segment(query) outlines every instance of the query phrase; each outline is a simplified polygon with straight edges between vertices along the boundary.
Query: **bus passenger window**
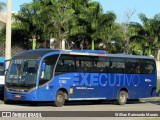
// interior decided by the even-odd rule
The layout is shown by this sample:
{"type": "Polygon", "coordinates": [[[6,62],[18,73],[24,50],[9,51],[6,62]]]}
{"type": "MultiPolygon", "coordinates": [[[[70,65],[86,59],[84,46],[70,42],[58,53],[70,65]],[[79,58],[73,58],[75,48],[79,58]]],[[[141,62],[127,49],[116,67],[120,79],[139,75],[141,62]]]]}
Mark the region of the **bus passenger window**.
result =
{"type": "Polygon", "coordinates": [[[110,66],[109,62],[110,63],[108,58],[104,57],[96,57],[98,58],[94,58],[94,70],[93,68],[94,72],[100,73],[98,72],[105,73],[109,72],[109,64],[110,66]]]}
{"type": "Polygon", "coordinates": [[[92,72],[92,62],[90,61],[81,61],[82,68],[84,72],[92,72]]]}
{"type": "Polygon", "coordinates": [[[75,72],[75,65],[74,60],[74,56],[65,55],[61,55],[61,56],[57,64],[55,72],[57,73],[55,73],[56,75],[68,72],[75,72]]]}
{"type": "Polygon", "coordinates": [[[111,58],[111,63],[110,72],[113,73],[124,73],[125,69],[125,63],[123,58],[111,58]]]}
{"type": "Polygon", "coordinates": [[[83,69],[78,60],[76,62],[76,71],[79,71],[77,72],[82,71],[82,69],[83,69]]]}
{"type": "Polygon", "coordinates": [[[155,62],[152,60],[141,60],[141,73],[144,74],[153,74],[155,70],[155,62]]]}
{"type": "Polygon", "coordinates": [[[75,71],[74,68],[75,68],[74,65],[74,60],[64,60],[64,69],[63,67],[64,71],[69,72],[74,72],[75,71]]]}
{"type": "Polygon", "coordinates": [[[57,62],[58,55],[54,55],[47,57],[42,61],[44,62],[41,62],[46,64],[46,67],[44,71],[41,71],[41,76],[40,80],[39,85],[42,85],[51,80],[53,76],[53,71],[55,66],[56,60],[57,62]]]}
{"type": "Polygon", "coordinates": [[[104,70],[105,65],[104,64],[103,62],[97,62],[97,71],[99,72],[103,72],[104,70]]]}
{"type": "Polygon", "coordinates": [[[56,70],[54,71],[58,72],[62,72],[63,70],[63,64],[62,60],[59,60],[57,64],[56,70]]]}
{"type": "Polygon", "coordinates": [[[137,66],[136,69],[136,73],[140,73],[140,66],[137,66]]]}
{"type": "Polygon", "coordinates": [[[88,65],[84,64],[82,65],[83,71],[87,71],[87,66],[88,65]]]}
{"type": "Polygon", "coordinates": [[[81,72],[92,72],[93,70],[92,65],[92,61],[91,57],[85,57],[77,56],[76,59],[76,71],[81,72]]]}
{"type": "Polygon", "coordinates": [[[140,70],[139,59],[131,58],[129,59],[127,59],[126,64],[126,66],[125,73],[132,74],[137,74],[141,72],[140,70]]]}

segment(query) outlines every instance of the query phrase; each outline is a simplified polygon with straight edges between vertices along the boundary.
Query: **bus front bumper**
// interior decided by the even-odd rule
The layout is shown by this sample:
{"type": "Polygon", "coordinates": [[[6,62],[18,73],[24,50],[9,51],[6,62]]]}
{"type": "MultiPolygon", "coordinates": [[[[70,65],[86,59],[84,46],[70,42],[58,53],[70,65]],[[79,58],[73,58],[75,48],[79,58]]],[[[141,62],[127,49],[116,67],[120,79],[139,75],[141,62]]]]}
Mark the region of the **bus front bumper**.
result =
{"type": "Polygon", "coordinates": [[[20,101],[37,101],[35,92],[29,93],[30,94],[24,93],[15,93],[5,92],[4,98],[7,102],[7,100],[20,101]]]}
{"type": "Polygon", "coordinates": [[[0,85],[0,94],[4,94],[4,85],[0,85]]]}

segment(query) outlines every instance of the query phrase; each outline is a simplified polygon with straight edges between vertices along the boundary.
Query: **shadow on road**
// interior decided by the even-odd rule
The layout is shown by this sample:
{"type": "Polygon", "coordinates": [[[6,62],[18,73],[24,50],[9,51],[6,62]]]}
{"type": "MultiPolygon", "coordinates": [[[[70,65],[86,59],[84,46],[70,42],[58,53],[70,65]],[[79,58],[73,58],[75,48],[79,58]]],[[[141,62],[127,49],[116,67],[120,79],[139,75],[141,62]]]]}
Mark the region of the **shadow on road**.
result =
{"type": "Polygon", "coordinates": [[[3,101],[4,99],[4,95],[2,94],[0,94],[0,101],[3,101]]]}

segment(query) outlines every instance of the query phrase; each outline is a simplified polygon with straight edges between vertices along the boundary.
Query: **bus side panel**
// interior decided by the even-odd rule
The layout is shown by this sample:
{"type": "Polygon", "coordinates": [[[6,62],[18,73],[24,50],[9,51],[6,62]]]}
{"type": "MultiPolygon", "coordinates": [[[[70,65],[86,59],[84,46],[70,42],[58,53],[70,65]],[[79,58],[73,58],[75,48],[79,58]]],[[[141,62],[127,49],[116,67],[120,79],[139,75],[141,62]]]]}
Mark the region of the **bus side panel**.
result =
{"type": "Polygon", "coordinates": [[[129,96],[129,99],[132,99],[144,97],[150,97],[152,88],[156,87],[156,82],[155,75],[146,75],[138,74],[140,75],[132,74],[125,74],[127,75],[121,74],[100,74],[90,73],[92,74],[86,73],[70,73],[66,74],[63,74],[55,76],[54,79],[47,83],[32,91],[28,94],[21,94],[21,98],[19,99],[16,98],[16,94],[12,94],[8,92],[7,91],[7,95],[8,99],[13,100],[35,101],[55,101],[57,91],[62,88],[66,89],[67,92],[69,96],[69,99],[80,100],[96,99],[94,100],[102,99],[117,99],[118,94],[120,90],[125,88],[128,92],[129,96]]]}
{"type": "Polygon", "coordinates": [[[132,80],[133,76],[131,73],[130,75],[124,74],[107,74],[110,76],[107,83],[107,87],[106,90],[107,88],[106,98],[109,99],[117,99],[118,93],[119,93],[121,89],[126,89],[124,90],[128,91],[129,95],[129,97],[133,97],[135,93],[134,92],[134,87],[132,83],[133,79],[132,80]]]}
{"type": "Polygon", "coordinates": [[[55,94],[53,88],[51,84],[50,85],[46,84],[44,85],[37,90],[37,100],[40,101],[53,101],[54,99],[55,94]]]}
{"type": "Polygon", "coordinates": [[[133,99],[145,97],[150,97],[151,95],[152,88],[156,86],[156,84],[155,75],[136,74],[111,74],[109,80],[108,78],[107,86],[108,84],[107,88],[107,92],[106,97],[108,99],[113,99],[111,98],[116,99],[118,95],[118,94],[122,89],[127,91],[128,93],[128,95],[129,99],[133,99]],[[112,90],[110,89],[111,87],[113,88],[113,92],[109,90],[112,90]],[[113,94],[113,96],[110,95],[113,94]]]}
{"type": "Polygon", "coordinates": [[[157,80],[156,79],[156,75],[154,74],[142,74],[141,77],[141,81],[142,87],[140,97],[143,97],[141,98],[146,97],[151,97],[152,95],[152,89],[155,88],[156,88],[156,84],[157,80]]]}
{"type": "Polygon", "coordinates": [[[150,97],[151,95],[151,90],[156,84],[155,77],[150,75],[134,74],[118,74],[90,73],[68,73],[64,74],[58,75],[54,77],[54,80],[49,83],[43,85],[43,87],[40,87],[37,92],[37,99],[41,101],[54,101],[55,99],[56,93],[59,89],[63,88],[66,89],[69,96],[69,99],[79,100],[92,99],[116,99],[120,90],[125,88],[128,92],[129,96],[129,99],[134,99],[144,97],[150,97]],[[148,81],[151,80],[151,82],[148,81]]]}
{"type": "Polygon", "coordinates": [[[100,86],[99,79],[99,74],[93,73],[65,73],[67,74],[62,74],[58,76],[54,77],[58,80],[55,82],[59,84],[56,85],[56,89],[61,88],[63,88],[62,87],[67,89],[70,101],[71,100],[75,99],[74,100],[91,99],[106,99],[106,95],[107,89],[106,91],[107,86],[100,86]],[[57,87],[58,86],[60,87],[57,87]]]}
{"type": "Polygon", "coordinates": [[[67,86],[71,83],[69,82],[73,82],[71,80],[72,77],[71,77],[67,75],[68,76],[58,75],[60,76],[55,76],[54,79],[49,82],[44,84],[45,85],[40,86],[37,92],[37,96],[38,100],[43,101],[55,101],[56,99],[56,94],[58,90],[62,88],[66,90],[67,91],[67,95],[70,87],[71,86],[67,86]]]}

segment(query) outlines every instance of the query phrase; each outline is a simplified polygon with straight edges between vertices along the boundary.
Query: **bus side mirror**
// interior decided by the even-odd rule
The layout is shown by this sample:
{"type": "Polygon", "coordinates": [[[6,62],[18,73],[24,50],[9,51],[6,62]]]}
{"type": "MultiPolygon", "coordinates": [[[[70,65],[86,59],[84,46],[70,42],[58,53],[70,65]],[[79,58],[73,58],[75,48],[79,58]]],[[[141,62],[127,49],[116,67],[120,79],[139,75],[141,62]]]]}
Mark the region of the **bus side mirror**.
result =
{"type": "Polygon", "coordinates": [[[41,71],[45,71],[46,67],[46,65],[47,64],[43,63],[42,62],[41,71]]]}

